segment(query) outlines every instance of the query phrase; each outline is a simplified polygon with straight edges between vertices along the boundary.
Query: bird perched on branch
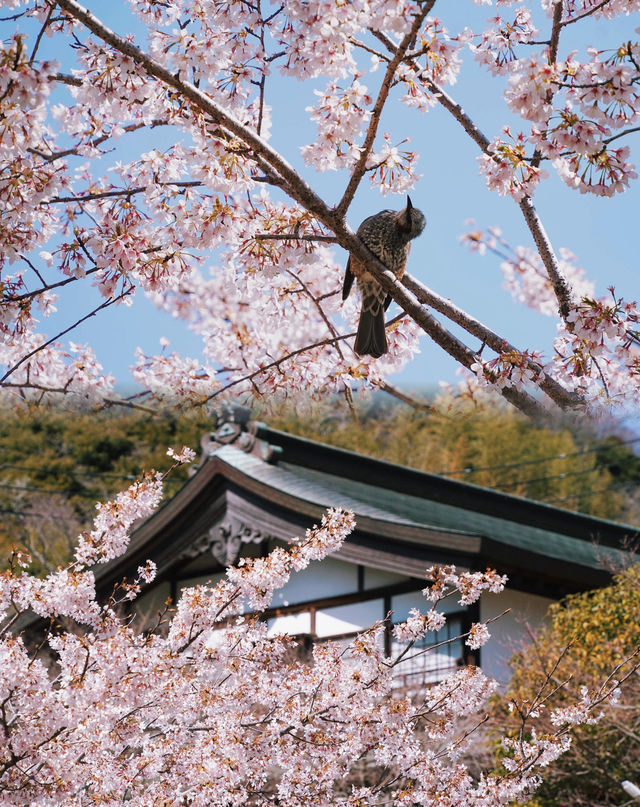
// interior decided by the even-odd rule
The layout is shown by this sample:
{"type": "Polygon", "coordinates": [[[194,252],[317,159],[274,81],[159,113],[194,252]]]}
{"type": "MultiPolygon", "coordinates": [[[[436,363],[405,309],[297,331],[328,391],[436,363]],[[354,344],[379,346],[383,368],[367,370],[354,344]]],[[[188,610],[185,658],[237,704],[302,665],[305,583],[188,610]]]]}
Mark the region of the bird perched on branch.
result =
{"type": "MultiPolygon", "coordinates": [[[[427,222],[422,212],[414,207],[407,195],[407,206],[401,211],[384,210],[365,219],[357,230],[357,235],[374,255],[398,278],[403,276],[410,248],[410,241],[422,233],[427,222]]],[[[358,355],[368,355],[377,358],[388,352],[388,345],[385,331],[384,314],[391,301],[391,297],[361,262],[351,255],[347,263],[342,296],[344,301],[349,296],[355,275],[362,298],[361,311],[354,349],[358,355]]]]}

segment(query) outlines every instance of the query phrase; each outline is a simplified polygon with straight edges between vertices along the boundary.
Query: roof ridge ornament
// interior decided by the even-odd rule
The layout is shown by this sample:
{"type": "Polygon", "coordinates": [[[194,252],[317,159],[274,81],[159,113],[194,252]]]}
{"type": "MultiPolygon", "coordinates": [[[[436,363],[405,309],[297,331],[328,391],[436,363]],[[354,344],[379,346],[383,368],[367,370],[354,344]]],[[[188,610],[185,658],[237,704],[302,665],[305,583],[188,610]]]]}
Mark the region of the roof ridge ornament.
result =
{"type": "Polygon", "coordinates": [[[214,454],[224,445],[230,445],[265,462],[271,461],[278,452],[277,447],[258,437],[259,422],[250,420],[250,410],[239,406],[225,408],[216,419],[214,431],[204,434],[201,439],[202,455],[201,464],[214,454]]]}

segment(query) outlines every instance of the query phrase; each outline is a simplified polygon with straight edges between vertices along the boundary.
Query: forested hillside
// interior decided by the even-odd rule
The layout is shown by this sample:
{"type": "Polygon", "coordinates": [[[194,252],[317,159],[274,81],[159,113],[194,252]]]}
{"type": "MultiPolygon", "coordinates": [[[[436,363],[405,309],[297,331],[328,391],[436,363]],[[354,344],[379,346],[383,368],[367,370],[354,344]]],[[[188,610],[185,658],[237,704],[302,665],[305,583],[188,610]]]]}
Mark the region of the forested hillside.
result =
{"type": "MultiPolygon", "coordinates": [[[[78,533],[92,523],[96,502],[105,500],[126,487],[143,471],[153,469],[164,472],[173,463],[166,453],[168,447],[180,448],[184,443],[199,452],[200,436],[210,428],[211,420],[204,414],[175,417],[155,417],[139,412],[60,412],[46,410],[3,412],[0,419],[0,548],[3,566],[11,547],[16,544],[30,551],[39,570],[54,568],[69,557],[78,533]]],[[[171,496],[187,478],[187,469],[179,468],[166,480],[166,495],[171,496]]]]}
{"type": "MultiPolygon", "coordinates": [[[[335,400],[329,404],[291,403],[268,415],[256,411],[255,416],[274,427],[401,464],[607,518],[640,524],[637,489],[640,478],[640,459],[633,450],[640,442],[631,434],[599,434],[575,425],[539,426],[512,411],[487,407],[416,410],[402,404],[382,405],[378,400],[350,408],[335,400]]],[[[69,556],[77,534],[92,523],[96,502],[106,500],[147,469],[165,470],[172,464],[165,450],[187,445],[199,452],[200,437],[214,426],[214,417],[202,412],[196,415],[156,416],[137,411],[75,413],[39,410],[1,414],[0,423],[0,546],[3,562],[14,544],[30,550],[40,570],[54,568],[69,556]]],[[[170,497],[186,479],[187,469],[181,468],[167,480],[166,493],[170,497]]]]}

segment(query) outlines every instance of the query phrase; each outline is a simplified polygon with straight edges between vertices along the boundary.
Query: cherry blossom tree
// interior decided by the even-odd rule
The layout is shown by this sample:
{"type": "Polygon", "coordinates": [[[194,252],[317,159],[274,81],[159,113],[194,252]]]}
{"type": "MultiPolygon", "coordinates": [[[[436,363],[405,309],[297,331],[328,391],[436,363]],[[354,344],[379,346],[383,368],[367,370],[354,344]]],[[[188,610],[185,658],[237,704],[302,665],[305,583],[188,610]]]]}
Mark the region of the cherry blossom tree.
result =
{"type": "MultiPolygon", "coordinates": [[[[155,625],[139,630],[126,610],[156,573],[152,561],[139,568],[137,580],[121,582],[106,604],[97,602],[93,566],[126,552],[129,528],[136,518],[148,516],[161,500],[162,476],[150,474],[100,508],[92,531],[80,535],[74,562],[40,580],[27,572],[28,558],[18,554],[0,580],[0,789],[3,805],[155,805],[340,805],[358,807],[381,804],[496,807],[524,799],[539,784],[539,772],[570,746],[569,727],[598,720],[603,702],[616,697],[617,684],[613,677],[551,715],[552,730],[536,735],[534,716],[544,710],[544,699],[524,706],[522,735],[505,739],[505,769],[473,778],[462,760],[480,710],[495,686],[478,668],[464,666],[413,699],[394,689],[394,670],[417,651],[416,643],[446,623],[438,604],[453,595],[463,604],[474,603],[483,591],[500,592],[506,579],[494,572],[457,572],[453,566],[427,569],[425,608],[394,627],[395,639],[405,647],[394,659],[383,654],[383,623],[376,623],[345,646],[335,641],[316,645],[310,658],[295,657],[292,637],[269,634],[259,615],[294,572],[338,549],[353,527],[353,515],[333,509],[301,539],[262,558],[244,559],[217,584],[185,589],[174,611],[159,614],[155,625]],[[28,646],[18,628],[24,612],[32,612],[51,625],[35,648],[28,646]],[[349,774],[365,755],[377,772],[369,783],[348,787],[349,774]]],[[[475,623],[464,637],[471,648],[482,646],[489,636],[487,624],[475,623]]],[[[177,464],[191,459],[192,451],[171,452],[177,464]]]]}
{"type": "MultiPolygon", "coordinates": [[[[634,40],[581,43],[581,50],[568,51],[582,26],[640,12],[639,0],[542,0],[541,4],[501,0],[485,31],[448,30],[437,0],[317,0],[281,5],[263,0],[134,0],[121,4],[136,16],[136,35],[115,31],[75,0],[1,0],[6,20],[21,30],[4,43],[0,63],[0,202],[2,206],[2,385],[5,392],[31,398],[64,394],[97,400],[113,399],[114,379],[105,375],[91,347],[62,340],[78,323],[112,305],[127,305],[137,288],[203,336],[203,360],[163,351],[158,355],[137,354],[132,376],[147,393],[203,403],[227,394],[268,396],[275,391],[336,392],[360,385],[392,389],[387,379],[413,358],[423,334],[521,410],[536,415],[548,408],[583,409],[600,400],[627,401],[637,398],[639,386],[638,308],[616,292],[598,299],[572,259],[553,247],[532,199],[538,186],[553,171],[576,192],[608,196],[624,192],[636,175],[630,159],[630,134],[638,131],[640,47],[634,40]],[[552,346],[519,345],[408,274],[399,282],[367,249],[347,222],[354,198],[365,179],[380,193],[407,193],[417,181],[418,150],[405,137],[396,143],[384,127],[398,100],[420,116],[441,105],[477,145],[479,170],[491,191],[514,199],[530,232],[531,244],[516,248],[511,280],[517,302],[535,306],[558,319],[558,335],[552,346]],[[337,245],[367,264],[401,310],[388,321],[389,353],[379,359],[356,356],[351,347],[358,302],[339,300],[345,254],[337,245]],[[308,170],[304,176],[269,141],[277,96],[269,91],[279,76],[308,83],[316,139],[299,145],[308,170]],[[449,92],[467,57],[486,68],[486,92],[502,95],[519,123],[483,132],[449,92]],[[92,310],[72,313],[69,326],[53,336],[42,334],[39,321],[64,302],[71,284],[93,284],[102,298],[92,310]],[[338,170],[338,195],[326,199],[308,178],[338,170]],[[44,50],[55,52],[57,63],[39,56],[44,50]],[[115,148],[113,166],[104,156],[115,148]]],[[[480,248],[486,239],[476,233],[469,242],[480,248]]]]}
{"type": "MultiPolygon", "coordinates": [[[[129,0],[140,35],[114,31],[75,0],[0,0],[4,23],[16,22],[17,32],[3,43],[0,65],[1,346],[3,392],[31,400],[65,395],[95,401],[114,400],[114,379],[104,374],[92,347],[62,340],[80,323],[111,306],[129,304],[136,289],[202,334],[204,361],[169,353],[138,355],[132,376],[148,394],[202,403],[229,394],[266,396],[282,391],[336,392],[361,383],[389,389],[387,378],[414,357],[422,333],[526,413],[588,406],[594,398],[638,395],[637,308],[618,297],[595,299],[568,255],[557,256],[531,199],[546,170],[554,170],[578,192],[621,193],[635,176],[624,137],[636,129],[639,46],[629,40],[610,52],[562,53],[562,32],[592,16],[605,20],[640,10],[640,0],[542,0],[545,32],[536,31],[529,5],[496,0],[508,17],[493,17],[486,32],[448,31],[433,0],[316,0],[278,5],[256,0],[129,0]],[[553,359],[519,346],[407,274],[399,282],[363,245],[347,222],[354,197],[365,179],[379,192],[406,194],[417,182],[417,153],[381,128],[393,93],[420,115],[441,104],[478,146],[480,170],[491,190],[514,198],[536,245],[509,252],[514,293],[557,316],[561,328],[553,359]],[[270,143],[270,87],[276,72],[320,88],[310,112],[318,137],[299,146],[310,175],[337,169],[346,180],[337,198],[328,199],[270,143]],[[339,301],[344,251],[366,264],[401,309],[388,323],[389,353],[377,360],[355,356],[351,347],[358,303],[339,301]],[[525,129],[485,135],[444,88],[454,83],[467,50],[494,76],[509,79],[505,97],[525,129]],[[88,311],[74,311],[68,327],[50,337],[39,325],[77,286],[95,287],[102,300],[88,311]],[[484,347],[475,349],[447,329],[450,321],[484,347]],[[104,160],[114,147],[114,166],[104,160]]],[[[150,561],[105,602],[97,601],[93,568],[126,552],[130,524],[151,514],[161,498],[162,478],[151,474],[100,508],[93,529],[79,537],[74,562],[40,580],[28,572],[28,559],[18,554],[0,580],[0,792],[6,805],[245,805],[375,804],[497,807],[528,796],[538,784],[538,771],[568,748],[570,725],[597,720],[603,703],[616,695],[614,676],[551,719],[553,730],[536,735],[532,708],[520,737],[507,738],[504,770],[472,778],[462,759],[470,732],[457,721],[476,714],[494,686],[477,668],[461,668],[415,701],[393,690],[393,673],[422,638],[443,626],[440,600],[455,595],[465,605],[505,584],[496,572],[470,573],[447,567],[427,570],[424,609],[393,629],[405,648],[396,658],[385,657],[378,623],[344,647],[330,642],[316,646],[311,659],[296,659],[291,638],[270,635],[258,616],[292,574],[337,549],[353,527],[353,515],[335,509],[292,546],[232,568],[218,585],[189,588],[153,628],[137,629],[127,612],[156,571],[150,561]],[[351,770],[365,756],[373,761],[379,778],[366,786],[343,787],[351,770]],[[50,623],[39,646],[32,649],[20,632],[27,611],[50,623]]],[[[476,623],[464,638],[472,648],[486,642],[489,626],[476,623]]],[[[473,246],[507,249],[495,234],[468,237],[473,246]]],[[[171,454],[177,463],[191,458],[183,451],[171,454]]]]}

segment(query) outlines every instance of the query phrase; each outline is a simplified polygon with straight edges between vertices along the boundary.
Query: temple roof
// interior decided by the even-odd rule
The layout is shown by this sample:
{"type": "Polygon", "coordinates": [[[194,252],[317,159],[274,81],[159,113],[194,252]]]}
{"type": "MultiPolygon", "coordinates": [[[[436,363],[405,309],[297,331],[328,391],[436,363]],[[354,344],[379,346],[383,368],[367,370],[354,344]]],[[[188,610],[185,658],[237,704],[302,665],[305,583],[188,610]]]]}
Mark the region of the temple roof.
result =
{"type": "Polygon", "coordinates": [[[160,578],[197,555],[198,550],[220,549],[220,537],[212,532],[215,524],[241,524],[242,540],[257,542],[265,537],[286,541],[318,522],[328,507],[343,507],[354,511],[357,527],[337,555],[345,560],[420,578],[431,563],[452,563],[472,570],[491,566],[507,574],[518,588],[554,596],[605,584],[624,555],[640,538],[638,528],[567,511],[534,501],[403,467],[271,429],[262,423],[225,423],[203,438],[203,455],[198,469],[178,493],[135,531],[126,555],[95,571],[100,588],[120,579],[149,557],[157,563],[160,578]]]}

